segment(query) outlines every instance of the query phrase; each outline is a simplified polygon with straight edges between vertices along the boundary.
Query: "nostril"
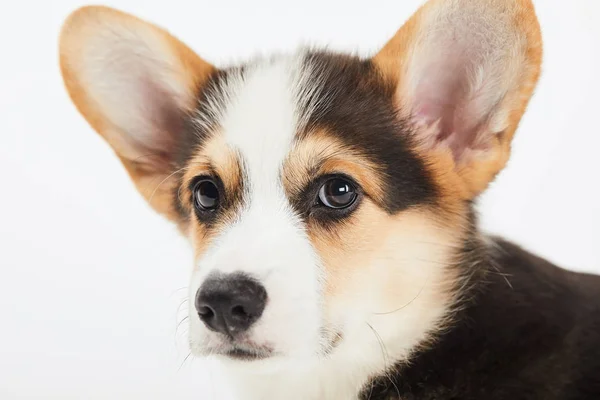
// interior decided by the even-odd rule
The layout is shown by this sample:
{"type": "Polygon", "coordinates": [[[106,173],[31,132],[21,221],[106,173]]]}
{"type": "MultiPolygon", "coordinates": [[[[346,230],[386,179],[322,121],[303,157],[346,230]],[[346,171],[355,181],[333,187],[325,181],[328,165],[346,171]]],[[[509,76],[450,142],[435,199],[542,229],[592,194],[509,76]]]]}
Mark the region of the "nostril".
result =
{"type": "Polygon", "coordinates": [[[231,313],[233,317],[244,318],[248,318],[249,316],[248,314],[242,305],[237,305],[233,307],[232,306],[231,313]]]}
{"type": "Polygon", "coordinates": [[[200,317],[205,320],[213,318],[215,314],[213,309],[207,306],[202,306],[197,308],[197,310],[200,317]]]}

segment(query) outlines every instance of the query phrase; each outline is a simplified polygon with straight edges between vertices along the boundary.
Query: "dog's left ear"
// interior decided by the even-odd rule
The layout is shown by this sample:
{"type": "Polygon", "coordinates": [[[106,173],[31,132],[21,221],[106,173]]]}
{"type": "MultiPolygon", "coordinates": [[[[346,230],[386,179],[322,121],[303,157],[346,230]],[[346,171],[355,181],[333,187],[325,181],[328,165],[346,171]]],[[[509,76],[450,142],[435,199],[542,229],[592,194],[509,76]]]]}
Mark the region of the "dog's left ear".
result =
{"type": "Polygon", "coordinates": [[[539,77],[542,54],[542,42],[539,26],[531,0],[430,0],[408,21],[374,58],[374,62],[395,88],[397,106],[403,119],[409,121],[421,150],[430,161],[442,164],[456,173],[465,197],[473,198],[483,190],[508,161],[511,140],[533,92],[539,77]]]}

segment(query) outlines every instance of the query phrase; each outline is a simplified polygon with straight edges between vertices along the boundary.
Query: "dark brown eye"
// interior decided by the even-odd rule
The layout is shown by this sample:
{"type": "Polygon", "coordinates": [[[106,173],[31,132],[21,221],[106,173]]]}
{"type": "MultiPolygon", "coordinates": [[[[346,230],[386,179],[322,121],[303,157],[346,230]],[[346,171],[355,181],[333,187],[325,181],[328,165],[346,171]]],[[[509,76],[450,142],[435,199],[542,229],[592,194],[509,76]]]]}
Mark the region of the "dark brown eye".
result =
{"type": "Polygon", "coordinates": [[[322,204],[329,208],[340,209],[346,208],[353,204],[357,197],[357,192],[355,186],[347,180],[340,178],[333,178],[324,183],[319,190],[319,199],[322,204]]]}
{"type": "Polygon", "coordinates": [[[194,188],[194,196],[196,207],[204,211],[211,211],[216,209],[219,205],[219,191],[216,184],[211,179],[206,179],[197,183],[194,188]]]}

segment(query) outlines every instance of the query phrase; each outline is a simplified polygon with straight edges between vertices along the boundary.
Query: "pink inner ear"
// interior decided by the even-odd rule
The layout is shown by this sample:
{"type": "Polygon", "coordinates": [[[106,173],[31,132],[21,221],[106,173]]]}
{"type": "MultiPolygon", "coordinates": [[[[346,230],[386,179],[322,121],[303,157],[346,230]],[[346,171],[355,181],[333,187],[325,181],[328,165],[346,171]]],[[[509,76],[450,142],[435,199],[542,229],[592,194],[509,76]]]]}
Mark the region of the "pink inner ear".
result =
{"type": "Polygon", "coordinates": [[[169,164],[172,160],[172,154],[179,135],[183,128],[183,113],[174,97],[172,93],[165,89],[148,77],[139,82],[141,95],[145,100],[140,106],[144,108],[143,114],[147,119],[147,132],[138,132],[137,137],[133,137],[140,148],[152,153],[153,157],[152,163],[169,164]]]}
{"type": "Polygon", "coordinates": [[[417,83],[413,95],[413,117],[418,126],[426,126],[433,129],[427,129],[427,137],[423,138],[425,142],[433,146],[441,144],[450,147],[456,160],[460,159],[467,149],[484,148],[486,141],[480,137],[482,128],[491,110],[490,104],[486,104],[485,83],[478,90],[473,91],[471,75],[472,60],[464,54],[448,54],[444,56],[438,56],[419,72],[420,79],[417,83]]]}
{"type": "Polygon", "coordinates": [[[122,156],[144,166],[149,170],[170,170],[173,159],[173,152],[183,125],[183,111],[181,107],[182,99],[176,81],[165,73],[168,67],[167,63],[155,59],[144,53],[150,52],[146,47],[139,45],[133,50],[126,51],[115,45],[107,50],[107,54],[102,53],[103,57],[95,57],[93,66],[88,73],[90,92],[104,115],[117,129],[112,133],[111,139],[116,143],[122,156]]]}

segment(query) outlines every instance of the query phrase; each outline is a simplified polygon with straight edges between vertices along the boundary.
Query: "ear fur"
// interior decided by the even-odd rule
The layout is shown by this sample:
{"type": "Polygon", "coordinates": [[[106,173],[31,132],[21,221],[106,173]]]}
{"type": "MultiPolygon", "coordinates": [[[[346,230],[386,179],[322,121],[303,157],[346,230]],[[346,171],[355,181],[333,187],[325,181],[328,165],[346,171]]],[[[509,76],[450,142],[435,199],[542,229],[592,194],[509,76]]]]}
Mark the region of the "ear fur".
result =
{"type": "Polygon", "coordinates": [[[203,60],[184,44],[160,28],[130,15],[107,7],[89,6],[78,9],[69,16],[63,26],[60,36],[60,67],[67,91],[78,110],[95,130],[108,142],[122,162],[139,190],[155,210],[173,220],[177,219],[171,191],[175,183],[169,177],[175,170],[174,155],[186,113],[193,109],[201,85],[215,68],[203,60]]]}
{"type": "Polygon", "coordinates": [[[374,58],[382,73],[396,88],[396,103],[403,118],[410,121],[423,154],[432,162],[449,166],[457,176],[464,197],[472,198],[484,190],[509,159],[511,141],[539,78],[542,56],[542,43],[540,29],[531,0],[430,0],[418,10],[374,58]]]}

